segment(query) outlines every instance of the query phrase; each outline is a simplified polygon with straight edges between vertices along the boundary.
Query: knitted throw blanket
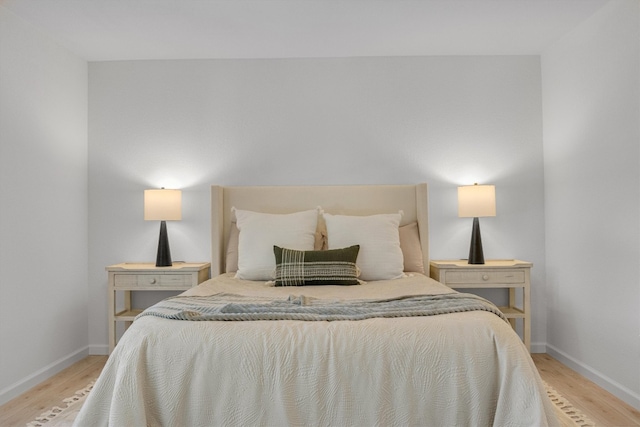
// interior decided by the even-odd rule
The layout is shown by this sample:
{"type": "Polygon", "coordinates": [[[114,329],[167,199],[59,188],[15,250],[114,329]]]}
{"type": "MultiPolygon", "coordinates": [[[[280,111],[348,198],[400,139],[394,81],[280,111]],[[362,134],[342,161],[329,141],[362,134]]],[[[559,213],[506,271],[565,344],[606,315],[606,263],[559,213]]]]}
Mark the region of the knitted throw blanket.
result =
{"type": "Polygon", "coordinates": [[[428,316],[441,314],[481,310],[493,313],[507,321],[504,315],[494,304],[476,295],[461,293],[455,293],[439,295],[422,295],[404,296],[399,298],[372,300],[350,300],[344,301],[321,299],[301,295],[297,296],[291,295],[286,299],[281,299],[262,297],[252,297],[226,293],[220,293],[209,296],[179,296],[168,298],[143,311],[136,319],[145,316],[154,316],[168,319],[198,321],[243,321],[266,320],[292,320],[315,321],[359,320],[377,318],[428,316]]]}

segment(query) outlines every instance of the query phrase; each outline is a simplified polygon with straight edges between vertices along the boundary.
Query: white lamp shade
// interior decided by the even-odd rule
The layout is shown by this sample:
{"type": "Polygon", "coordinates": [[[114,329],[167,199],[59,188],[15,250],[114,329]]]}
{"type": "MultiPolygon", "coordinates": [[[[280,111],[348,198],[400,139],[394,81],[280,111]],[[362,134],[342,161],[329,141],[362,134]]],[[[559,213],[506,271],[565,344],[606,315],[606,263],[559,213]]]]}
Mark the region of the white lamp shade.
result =
{"type": "Polygon", "coordinates": [[[464,186],[458,187],[458,217],[491,217],[496,215],[495,185],[479,185],[464,186]]]}
{"type": "Polygon", "coordinates": [[[159,220],[163,221],[168,220],[181,220],[181,190],[161,189],[144,190],[144,220],[159,220]]]}

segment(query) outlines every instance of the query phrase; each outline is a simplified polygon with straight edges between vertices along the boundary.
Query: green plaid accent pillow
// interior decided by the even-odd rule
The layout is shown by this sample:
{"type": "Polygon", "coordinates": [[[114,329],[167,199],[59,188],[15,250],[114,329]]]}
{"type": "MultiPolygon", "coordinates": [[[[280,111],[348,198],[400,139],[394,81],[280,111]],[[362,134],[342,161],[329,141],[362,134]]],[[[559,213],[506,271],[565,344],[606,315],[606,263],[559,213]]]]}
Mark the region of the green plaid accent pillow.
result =
{"type": "Polygon", "coordinates": [[[355,245],[346,248],[329,250],[313,251],[302,251],[283,248],[274,245],[274,252],[276,260],[275,281],[275,286],[333,285],[359,285],[358,277],[359,273],[356,262],[360,246],[355,245]]]}

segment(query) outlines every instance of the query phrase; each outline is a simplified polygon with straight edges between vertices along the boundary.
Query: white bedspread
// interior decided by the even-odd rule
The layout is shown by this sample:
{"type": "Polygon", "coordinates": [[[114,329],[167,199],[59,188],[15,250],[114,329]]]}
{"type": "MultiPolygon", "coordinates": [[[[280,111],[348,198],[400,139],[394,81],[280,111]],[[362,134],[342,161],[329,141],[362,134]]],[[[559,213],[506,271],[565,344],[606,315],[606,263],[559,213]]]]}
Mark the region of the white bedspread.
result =
{"type": "MultiPolygon", "coordinates": [[[[479,311],[422,317],[323,322],[290,321],[200,322],[170,320],[149,316],[138,319],[126,332],[116,347],[76,421],[77,426],[285,426],[536,426],[557,425],[554,410],[526,348],[507,323],[494,314],[479,311]]],[[[390,298],[402,295],[450,293],[450,289],[419,274],[402,279],[369,283],[359,286],[333,286],[273,288],[261,283],[240,281],[224,274],[184,293],[191,295],[208,295],[221,292],[259,296],[302,294],[315,297],[337,299],[390,298]]]]}

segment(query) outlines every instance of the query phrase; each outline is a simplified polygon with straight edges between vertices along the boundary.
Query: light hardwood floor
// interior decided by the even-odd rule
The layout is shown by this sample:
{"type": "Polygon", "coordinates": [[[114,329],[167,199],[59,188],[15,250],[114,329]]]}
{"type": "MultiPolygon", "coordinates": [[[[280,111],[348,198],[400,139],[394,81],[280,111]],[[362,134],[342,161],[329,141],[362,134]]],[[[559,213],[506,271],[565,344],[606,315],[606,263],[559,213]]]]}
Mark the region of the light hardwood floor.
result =
{"type": "Polygon", "coordinates": [[[73,396],[77,390],[82,389],[99,375],[107,361],[107,356],[89,356],[82,360],[0,407],[0,427],[12,427],[17,426],[24,427],[26,423],[34,421],[36,417],[55,406],[64,407],[63,399],[73,396]]]}
{"type": "Polygon", "coordinates": [[[546,354],[532,354],[533,359],[544,381],[552,387],[598,426],[622,427],[627,426],[640,426],[640,412],[590,381],[546,354]]]}
{"type": "MultiPolygon", "coordinates": [[[[640,411],[631,407],[546,354],[534,354],[533,359],[544,380],[599,426],[605,427],[640,426],[640,411]]],[[[73,395],[75,391],[83,388],[100,373],[106,361],[107,356],[89,356],[22,395],[0,407],[0,426],[6,427],[23,426],[45,411],[54,406],[63,406],[62,399],[73,395]]]]}

